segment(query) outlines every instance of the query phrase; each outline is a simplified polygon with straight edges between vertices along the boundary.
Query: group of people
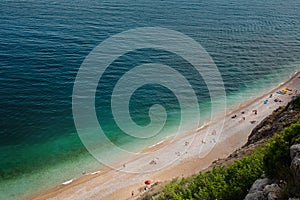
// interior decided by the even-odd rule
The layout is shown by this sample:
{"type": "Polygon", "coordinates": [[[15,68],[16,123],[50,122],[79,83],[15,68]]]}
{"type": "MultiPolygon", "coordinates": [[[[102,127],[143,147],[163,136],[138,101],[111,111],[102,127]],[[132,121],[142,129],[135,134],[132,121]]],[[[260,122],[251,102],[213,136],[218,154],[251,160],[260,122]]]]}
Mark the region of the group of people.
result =
{"type": "MultiPolygon", "coordinates": [[[[241,113],[242,117],[241,121],[245,121],[246,119],[245,115],[244,117],[245,111],[242,111],[241,113]]],[[[252,113],[254,113],[254,115],[257,115],[258,113],[257,109],[252,110],[252,113]]],[[[237,117],[236,113],[235,115],[231,116],[232,119],[238,118],[237,117]]],[[[256,122],[257,121],[253,120],[249,122],[252,124],[256,122]]]]}

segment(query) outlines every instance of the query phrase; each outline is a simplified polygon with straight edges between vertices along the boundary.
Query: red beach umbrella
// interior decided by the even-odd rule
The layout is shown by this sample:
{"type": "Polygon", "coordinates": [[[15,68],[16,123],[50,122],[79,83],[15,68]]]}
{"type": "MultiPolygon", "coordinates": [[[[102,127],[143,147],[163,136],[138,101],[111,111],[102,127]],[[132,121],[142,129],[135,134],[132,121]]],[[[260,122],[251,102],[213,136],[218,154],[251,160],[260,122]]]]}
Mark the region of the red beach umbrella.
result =
{"type": "Polygon", "coordinates": [[[144,183],[147,185],[150,185],[151,183],[151,181],[150,180],[146,180],[144,183]]]}

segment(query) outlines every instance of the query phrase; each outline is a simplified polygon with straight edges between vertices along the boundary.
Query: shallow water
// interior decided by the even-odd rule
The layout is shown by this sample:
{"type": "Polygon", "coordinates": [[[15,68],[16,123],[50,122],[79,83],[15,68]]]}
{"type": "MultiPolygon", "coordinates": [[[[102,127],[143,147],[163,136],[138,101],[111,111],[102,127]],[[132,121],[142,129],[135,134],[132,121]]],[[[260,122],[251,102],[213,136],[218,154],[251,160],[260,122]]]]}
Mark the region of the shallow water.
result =
{"type": "MultiPolygon", "coordinates": [[[[226,88],[228,105],[233,105],[267,90],[277,85],[299,68],[300,60],[300,15],[298,10],[300,2],[290,0],[286,1],[272,0],[266,2],[256,1],[216,0],[207,2],[195,0],[183,1],[176,0],[132,1],[123,0],[97,1],[26,1],[0,1],[0,96],[0,118],[1,122],[0,137],[0,199],[6,199],[19,197],[64,181],[72,177],[80,175],[82,171],[96,168],[100,165],[87,153],[78,136],[74,125],[72,111],[72,94],[74,82],[78,69],[89,52],[104,40],[115,34],[137,27],[163,27],[181,32],[192,38],[203,46],[213,59],[220,71],[226,88]]],[[[125,135],[116,125],[110,112],[110,98],[103,98],[109,95],[114,82],[129,68],[140,64],[156,62],[171,66],[190,78],[198,97],[203,121],[209,116],[210,100],[207,87],[201,77],[194,77],[189,65],[186,61],[169,52],[145,49],[126,54],[118,59],[107,72],[107,79],[103,79],[104,89],[98,88],[96,98],[96,109],[98,118],[111,141],[120,146],[132,146],[138,141],[125,135]]],[[[168,111],[168,120],[162,138],[168,135],[178,123],[178,103],[174,95],[164,88],[152,85],[144,87],[135,92],[130,105],[133,118],[139,125],[145,125],[150,122],[147,113],[150,105],[161,103],[168,111]]]]}

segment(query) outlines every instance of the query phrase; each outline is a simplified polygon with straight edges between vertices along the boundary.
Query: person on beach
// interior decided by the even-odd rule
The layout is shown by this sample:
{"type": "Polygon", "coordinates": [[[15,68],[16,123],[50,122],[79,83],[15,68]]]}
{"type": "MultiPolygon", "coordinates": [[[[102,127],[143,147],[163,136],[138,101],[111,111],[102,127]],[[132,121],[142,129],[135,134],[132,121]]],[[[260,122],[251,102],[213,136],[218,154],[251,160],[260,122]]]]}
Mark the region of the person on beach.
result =
{"type": "Polygon", "coordinates": [[[176,154],[179,158],[180,155],[180,152],[175,152],[175,156],[176,154]]]}
{"type": "Polygon", "coordinates": [[[131,194],[132,198],[134,195],[134,191],[132,191],[131,194]]]}
{"type": "Polygon", "coordinates": [[[277,98],[273,101],[276,102],[282,102],[282,100],[278,98],[277,98]]]}
{"type": "Polygon", "coordinates": [[[152,165],[156,165],[157,164],[155,160],[153,160],[149,163],[152,165]]]}
{"type": "Polygon", "coordinates": [[[215,129],[212,131],[212,135],[216,135],[216,131],[215,129]]]}

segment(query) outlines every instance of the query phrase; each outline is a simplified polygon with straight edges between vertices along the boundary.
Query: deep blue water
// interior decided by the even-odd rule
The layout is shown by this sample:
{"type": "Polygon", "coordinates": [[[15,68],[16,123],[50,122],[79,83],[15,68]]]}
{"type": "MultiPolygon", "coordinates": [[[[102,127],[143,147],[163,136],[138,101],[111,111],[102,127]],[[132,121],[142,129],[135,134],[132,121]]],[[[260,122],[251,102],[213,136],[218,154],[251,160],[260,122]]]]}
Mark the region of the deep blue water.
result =
{"type": "MultiPolygon", "coordinates": [[[[1,128],[0,133],[0,182],[4,185],[12,180],[73,159],[75,163],[82,157],[90,157],[80,141],[74,125],[72,113],[72,99],[73,85],[77,72],[85,57],[101,42],[113,35],[129,29],[141,27],[162,27],[181,32],[192,38],[202,45],[214,60],[220,71],[224,82],[227,94],[232,99],[256,87],[262,87],[262,83],[269,87],[274,86],[300,67],[300,2],[295,0],[282,1],[278,0],[259,1],[235,0],[215,0],[211,1],[193,0],[185,1],[177,0],[130,1],[126,0],[94,1],[83,1],[77,0],[53,1],[49,0],[39,1],[31,0],[27,1],[3,0],[0,3],[0,111],[1,128]]],[[[112,70],[108,72],[108,80],[104,80],[106,91],[98,88],[96,100],[97,114],[112,141],[119,145],[130,140],[120,133],[109,112],[109,100],[104,98],[122,71],[114,72],[114,65],[118,70],[124,66],[134,67],[138,64],[156,62],[171,65],[180,72],[190,77],[198,96],[200,105],[205,109],[209,103],[206,87],[201,77],[194,77],[185,61],[168,52],[155,51],[146,49],[129,53],[120,58],[112,66],[112,70]]],[[[134,120],[142,126],[150,121],[146,114],[150,105],[161,102],[169,111],[169,125],[178,123],[178,102],[165,88],[157,86],[146,86],[136,92],[131,103],[134,120]]],[[[4,192],[9,194],[22,195],[26,189],[24,182],[13,182],[16,189],[9,187],[13,192],[4,192]]]]}

